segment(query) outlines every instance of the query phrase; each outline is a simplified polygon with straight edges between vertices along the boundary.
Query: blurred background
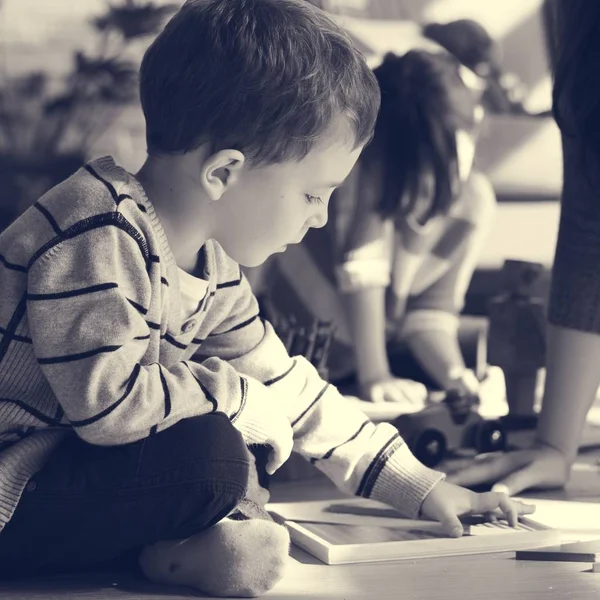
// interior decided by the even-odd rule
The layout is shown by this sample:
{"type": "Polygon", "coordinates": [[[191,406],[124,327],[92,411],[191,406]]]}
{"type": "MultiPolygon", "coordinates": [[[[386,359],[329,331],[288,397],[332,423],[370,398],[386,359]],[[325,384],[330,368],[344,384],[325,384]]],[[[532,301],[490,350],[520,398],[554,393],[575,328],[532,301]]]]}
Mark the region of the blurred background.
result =
{"type": "MultiPolygon", "coordinates": [[[[111,0],[51,0],[0,0],[0,227],[4,227],[50,187],[68,175],[87,159],[110,153],[129,170],[138,169],[145,157],[143,122],[137,99],[135,72],[143,52],[169,15],[182,4],[182,0],[111,0]]],[[[485,297],[494,290],[494,275],[508,257],[551,265],[557,233],[562,172],[560,137],[551,115],[551,87],[547,8],[542,0],[505,0],[491,3],[478,0],[310,0],[332,14],[347,30],[374,65],[388,49],[399,53],[415,44],[424,24],[471,19],[482,25],[497,45],[501,75],[500,82],[512,104],[488,113],[477,151],[477,163],[492,181],[500,204],[494,228],[486,244],[467,299],[467,311],[481,313],[485,297]]]]}

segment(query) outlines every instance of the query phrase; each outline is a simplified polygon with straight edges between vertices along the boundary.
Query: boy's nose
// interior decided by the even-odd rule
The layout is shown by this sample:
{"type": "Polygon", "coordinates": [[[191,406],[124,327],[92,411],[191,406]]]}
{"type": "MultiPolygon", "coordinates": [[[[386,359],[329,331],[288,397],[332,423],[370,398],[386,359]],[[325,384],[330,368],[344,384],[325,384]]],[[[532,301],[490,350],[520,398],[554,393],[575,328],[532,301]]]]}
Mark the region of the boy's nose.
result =
{"type": "Polygon", "coordinates": [[[328,220],[328,212],[327,208],[322,208],[310,219],[309,224],[309,228],[323,228],[327,224],[328,220]]]}

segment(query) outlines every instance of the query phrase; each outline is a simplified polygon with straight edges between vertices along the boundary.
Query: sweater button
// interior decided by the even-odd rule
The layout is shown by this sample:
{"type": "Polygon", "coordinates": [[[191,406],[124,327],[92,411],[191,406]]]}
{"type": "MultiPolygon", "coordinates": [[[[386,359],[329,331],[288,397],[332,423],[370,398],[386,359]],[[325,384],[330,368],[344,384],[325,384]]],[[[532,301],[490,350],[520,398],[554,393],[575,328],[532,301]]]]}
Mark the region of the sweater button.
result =
{"type": "Polygon", "coordinates": [[[196,321],[192,319],[183,325],[182,331],[184,333],[188,333],[195,329],[196,325],[197,325],[196,321]]]}
{"type": "Polygon", "coordinates": [[[26,491],[31,492],[35,490],[37,486],[38,485],[34,482],[36,481],[29,481],[26,486],[26,491]]]}

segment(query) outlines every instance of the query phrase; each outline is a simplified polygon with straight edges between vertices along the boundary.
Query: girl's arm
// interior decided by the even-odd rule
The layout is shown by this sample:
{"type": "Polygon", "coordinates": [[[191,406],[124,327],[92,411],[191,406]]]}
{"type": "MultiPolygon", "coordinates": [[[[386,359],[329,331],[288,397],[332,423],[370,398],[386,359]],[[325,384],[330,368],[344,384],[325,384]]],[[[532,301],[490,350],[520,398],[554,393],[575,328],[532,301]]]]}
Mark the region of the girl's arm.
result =
{"type": "Polygon", "coordinates": [[[391,277],[394,230],[392,221],[382,219],[376,210],[380,178],[361,171],[359,165],[337,194],[333,223],[336,254],[336,275],[354,348],[358,376],[362,396],[372,401],[386,401],[420,403],[425,399],[426,389],[421,384],[395,379],[391,374],[387,355],[386,330],[386,291],[390,283],[391,277]]]}
{"type": "Polygon", "coordinates": [[[352,337],[357,366],[358,379],[363,384],[383,380],[390,377],[390,372],[386,346],[385,325],[385,309],[384,304],[385,286],[363,288],[344,294],[344,304],[352,337]]]}
{"type": "Polygon", "coordinates": [[[386,289],[390,282],[389,236],[389,228],[377,216],[371,215],[364,222],[364,229],[361,245],[345,253],[337,268],[337,277],[353,343],[356,360],[359,382],[366,383],[387,379],[390,375],[386,344],[386,322],[385,299],[386,289]]]}
{"type": "Polygon", "coordinates": [[[348,254],[345,261],[337,271],[343,294],[343,302],[354,348],[361,398],[375,402],[401,402],[420,406],[425,400],[427,393],[426,387],[419,383],[396,378],[391,374],[387,353],[385,294],[390,278],[390,263],[387,248],[390,243],[389,236],[394,234],[391,224],[385,226],[375,217],[370,221],[372,233],[377,232],[373,242],[365,245],[348,254]]]}
{"type": "Polygon", "coordinates": [[[409,348],[425,371],[442,389],[447,390],[456,385],[458,380],[462,378],[466,369],[456,331],[446,331],[440,328],[436,330],[422,331],[408,339],[409,348]]]}
{"type": "Polygon", "coordinates": [[[332,205],[331,225],[333,234],[337,283],[340,291],[353,343],[360,382],[374,381],[389,376],[389,366],[386,347],[386,332],[385,293],[390,281],[391,266],[388,236],[394,232],[375,212],[378,195],[377,177],[370,177],[360,159],[349,177],[335,193],[335,200],[332,205]]]}

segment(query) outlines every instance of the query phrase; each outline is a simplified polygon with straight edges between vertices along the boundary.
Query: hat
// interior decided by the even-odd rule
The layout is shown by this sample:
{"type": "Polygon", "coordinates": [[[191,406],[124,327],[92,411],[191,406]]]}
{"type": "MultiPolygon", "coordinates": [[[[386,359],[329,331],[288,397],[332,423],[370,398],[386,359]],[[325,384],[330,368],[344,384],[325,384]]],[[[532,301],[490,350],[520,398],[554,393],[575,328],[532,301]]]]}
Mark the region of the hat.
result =
{"type": "Polygon", "coordinates": [[[499,47],[482,25],[470,19],[463,19],[445,23],[431,23],[423,26],[423,35],[440,45],[453,55],[464,65],[475,71],[479,65],[488,64],[493,68],[497,67],[499,47]]]}

